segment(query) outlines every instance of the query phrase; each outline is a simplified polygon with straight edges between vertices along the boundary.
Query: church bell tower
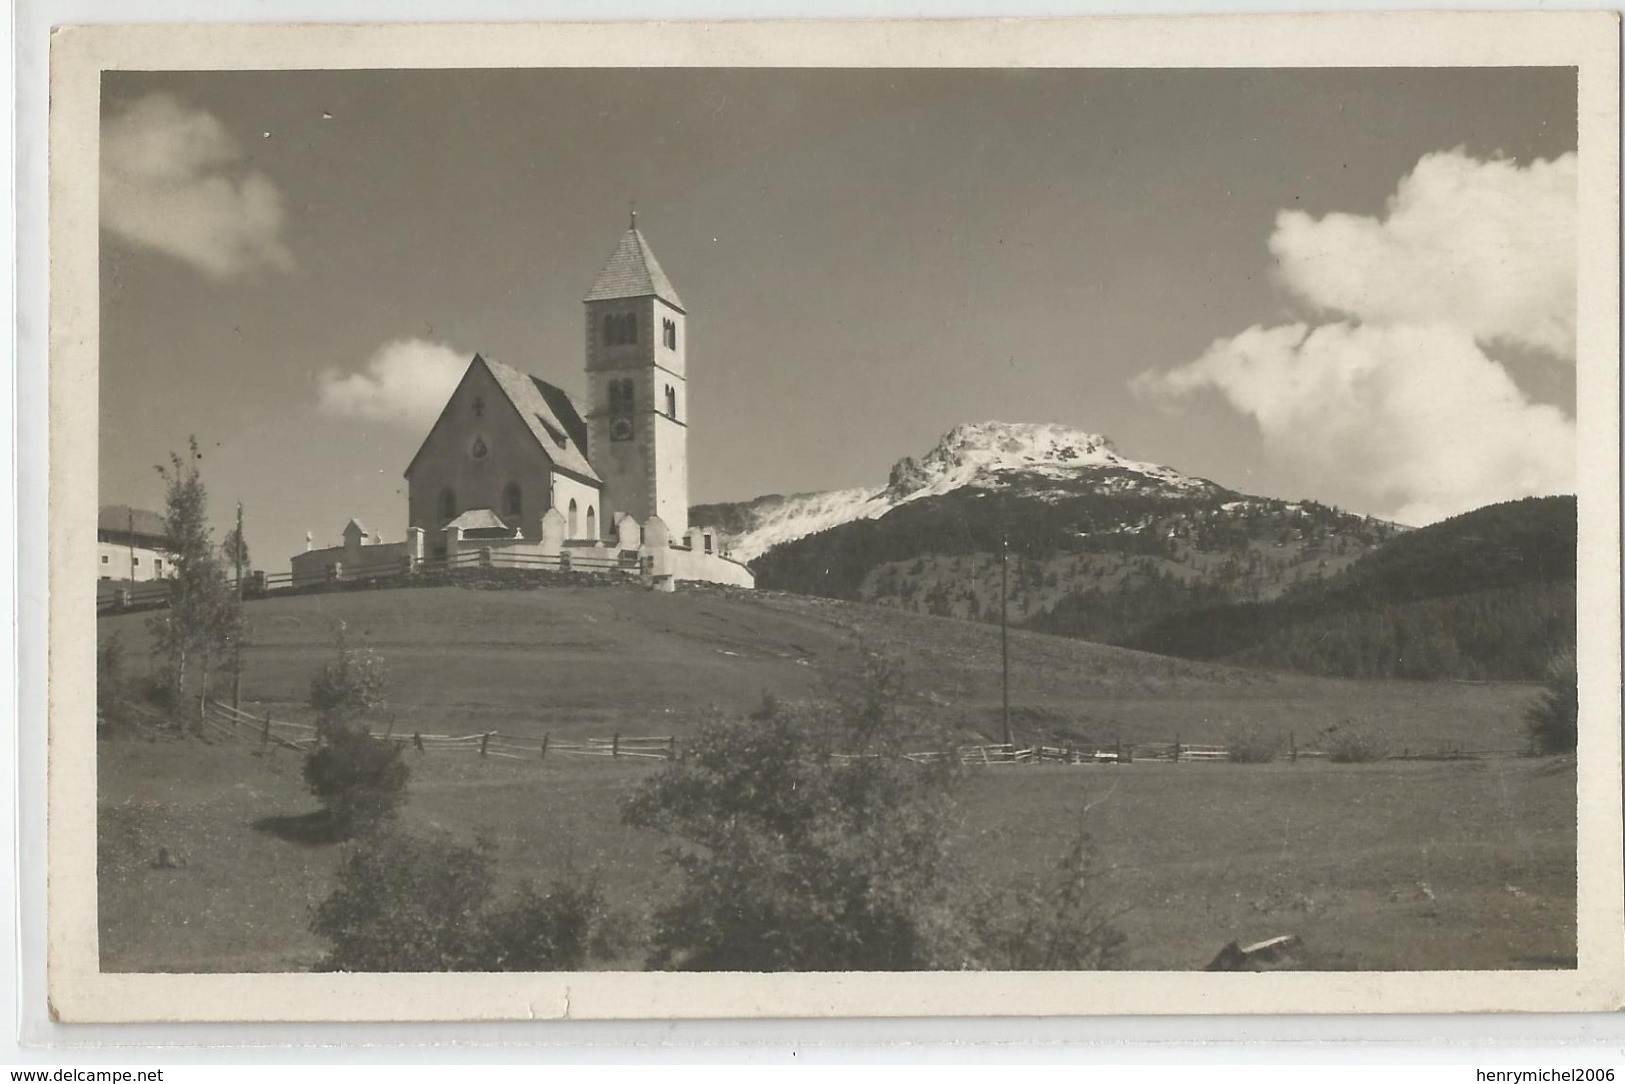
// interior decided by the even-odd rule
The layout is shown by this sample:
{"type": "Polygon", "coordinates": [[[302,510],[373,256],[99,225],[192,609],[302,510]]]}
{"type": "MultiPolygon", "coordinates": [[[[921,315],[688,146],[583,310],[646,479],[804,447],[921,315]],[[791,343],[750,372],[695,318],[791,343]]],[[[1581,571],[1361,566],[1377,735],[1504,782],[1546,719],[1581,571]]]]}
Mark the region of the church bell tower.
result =
{"type": "Polygon", "coordinates": [[[585,296],[589,460],[604,482],[602,532],[611,536],[617,516],[626,512],[642,523],[655,514],[669,527],[673,539],[681,539],[688,528],[686,358],[686,310],[637,226],[635,210],[629,227],[585,296]]]}

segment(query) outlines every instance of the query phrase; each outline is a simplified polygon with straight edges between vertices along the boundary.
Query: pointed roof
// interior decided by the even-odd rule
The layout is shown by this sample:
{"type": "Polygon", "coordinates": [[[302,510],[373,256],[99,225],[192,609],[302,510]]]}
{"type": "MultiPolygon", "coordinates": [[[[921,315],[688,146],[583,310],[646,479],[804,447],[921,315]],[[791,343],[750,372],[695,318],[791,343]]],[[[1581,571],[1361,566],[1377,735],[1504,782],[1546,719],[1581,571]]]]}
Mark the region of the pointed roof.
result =
{"type": "Polygon", "coordinates": [[[364,525],[357,518],[352,518],[347,524],[341,533],[347,536],[353,532],[364,536],[368,533],[364,525]]]}
{"type": "MultiPolygon", "coordinates": [[[[589,484],[601,486],[603,482],[586,458],[586,428],[572,400],[564,391],[519,370],[476,354],[458,385],[459,391],[476,367],[484,367],[555,468],[589,484]]],[[[409,478],[428,445],[434,433],[446,419],[456,395],[455,391],[404,473],[409,478]]]]}
{"type": "Polygon", "coordinates": [[[686,311],[674,288],[662,269],[640,231],[634,226],[623,234],[614,252],[595,278],[584,300],[588,302],[611,299],[655,296],[681,311],[686,311]]]}

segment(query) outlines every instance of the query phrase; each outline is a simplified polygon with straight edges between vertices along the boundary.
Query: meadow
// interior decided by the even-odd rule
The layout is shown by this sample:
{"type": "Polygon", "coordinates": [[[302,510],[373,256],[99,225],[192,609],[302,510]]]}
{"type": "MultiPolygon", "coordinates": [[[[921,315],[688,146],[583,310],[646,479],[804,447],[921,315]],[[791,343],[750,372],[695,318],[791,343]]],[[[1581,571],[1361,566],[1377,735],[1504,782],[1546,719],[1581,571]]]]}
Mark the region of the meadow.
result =
{"type": "MultiPolygon", "coordinates": [[[[1129,967],[1198,969],[1226,942],[1298,933],[1314,967],[1399,969],[1572,967],[1575,953],[1575,778],[1572,758],[1483,760],[1239,764],[1015,765],[973,770],[965,786],[953,848],[967,875],[999,882],[1040,872],[1064,849],[1080,817],[1099,848],[1101,894],[1123,908],[1129,967]]],[[[334,619],[389,662],[394,729],[449,733],[496,729],[521,735],[687,734],[709,711],[743,712],[768,691],[783,697],[815,695],[853,681],[858,641],[904,658],[915,705],[953,720],[968,741],[997,733],[998,629],[855,604],[711,589],[659,595],[624,586],[499,592],[447,587],[316,595],[251,603],[254,640],[244,671],[244,706],[299,718],[311,675],[331,657],[334,619]]],[[[313,812],[295,751],[242,743],[117,739],[98,743],[100,932],[103,969],[121,971],[276,971],[308,968],[324,947],[308,929],[310,908],[330,891],[347,845],[301,843],[271,829],[275,820],[313,812]]],[[[1012,703],[1019,732],[1217,743],[1236,725],[1290,728],[1300,740],[1354,715],[1398,750],[1519,748],[1522,710],[1539,691],[1530,687],[1320,680],[1181,661],[1036,634],[1012,635],[1012,703]]],[[[665,894],[664,839],[621,824],[619,801],[659,764],[581,756],[518,761],[442,752],[412,756],[414,775],[402,820],[410,829],[492,839],[504,881],[546,881],[567,864],[598,871],[612,903],[643,913],[665,894]]],[[[146,645],[143,615],[102,619],[138,660],[146,645]]]]}

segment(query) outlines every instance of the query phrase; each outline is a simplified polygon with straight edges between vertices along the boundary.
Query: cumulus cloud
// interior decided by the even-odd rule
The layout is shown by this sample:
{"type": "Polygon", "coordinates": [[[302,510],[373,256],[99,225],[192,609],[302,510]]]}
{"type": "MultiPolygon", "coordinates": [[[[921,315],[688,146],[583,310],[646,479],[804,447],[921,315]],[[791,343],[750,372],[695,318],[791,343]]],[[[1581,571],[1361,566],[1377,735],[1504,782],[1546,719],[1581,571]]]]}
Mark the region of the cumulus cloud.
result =
{"type": "Polygon", "coordinates": [[[331,416],[360,419],[427,429],[437,418],[472,357],[446,345],[418,339],[400,339],[383,344],[368,360],[361,371],[347,374],[331,369],[318,375],[318,409],[331,416]]]}
{"type": "Polygon", "coordinates": [[[1479,160],[1457,151],[1425,155],[1389,199],[1385,218],[1333,213],[1318,220],[1301,211],[1281,211],[1270,244],[1283,284],[1312,305],[1377,323],[1444,322],[1472,333],[1479,341],[1517,344],[1569,359],[1574,357],[1576,312],[1576,157],[1573,153],[1520,166],[1510,160],[1479,160]]]}
{"type": "Polygon", "coordinates": [[[1295,210],[1279,213],[1269,244],[1282,285],[1315,310],[1346,315],[1335,322],[1251,328],[1232,338],[1217,340],[1195,361],[1169,370],[1141,373],[1131,384],[1138,394],[1173,400],[1210,389],[1257,425],[1269,456],[1290,466],[1314,487],[1365,495],[1377,512],[1417,526],[1507,498],[1574,491],[1577,443],[1573,420],[1557,407],[1531,402],[1485,346],[1512,345],[1574,360],[1576,287],[1574,154],[1521,166],[1504,160],[1478,161],[1458,151],[1425,156],[1391,196],[1384,219],[1333,213],[1318,220],[1295,210]]]}
{"type": "Polygon", "coordinates": [[[154,93],[136,101],[104,121],[101,150],[101,226],[131,242],[175,257],[222,281],[260,268],[291,269],[295,263],[281,236],[285,216],[280,192],[264,174],[245,167],[240,149],[219,119],[168,94],[154,93]]]}
{"type": "Polygon", "coordinates": [[[1503,367],[1486,356],[1466,331],[1443,324],[1386,327],[1337,323],[1312,328],[1304,324],[1250,329],[1231,339],[1217,341],[1193,363],[1164,374],[1143,374],[1135,380],[1136,390],[1178,395],[1211,388],[1257,424],[1270,454],[1292,461],[1304,472],[1353,486],[1380,503],[1400,522],[1423,524],[1513,496],[1572,492],[1575,478],[1575,424],[1555,407],[1529,402],[1503,367]]]}

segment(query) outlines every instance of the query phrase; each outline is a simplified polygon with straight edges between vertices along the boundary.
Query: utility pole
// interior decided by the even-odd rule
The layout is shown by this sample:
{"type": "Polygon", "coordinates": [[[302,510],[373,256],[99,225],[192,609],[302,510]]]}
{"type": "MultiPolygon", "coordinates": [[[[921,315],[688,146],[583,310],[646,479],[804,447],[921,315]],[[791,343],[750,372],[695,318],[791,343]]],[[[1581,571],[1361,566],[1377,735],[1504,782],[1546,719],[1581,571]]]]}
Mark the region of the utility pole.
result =
{"type": "Polygon", "coordinates": [[[1008,588],[1008,534],[1006,526],[1001,522],[1001,546],[1000,550],[1001,590],[1000,624],[1001,632],[1002,696],[1002,711],[1003,741],[1013,754],[1013,742],[1010,722],[1009,683],[1008,617],[1007,610],[1008,588]]]}
{"type": "Polygon", "coordinates": [[[243,633],[243,575],[242,562],[243,540],[243,506],[239,500],[236,511],[236,531],[233,541],[237,614],[236,631],[233,646],[233,711],[240,711],[241,699],[241,674],[242,668],[241,641],[243,633]]]}
{"type": "Polygon", "coordinates": [[[135,539],[133,523],[133,508],[127,508],[128,520],[128,532],[127,536],[128,554],[130,565],[129,569],[132,597],[136,578],[135,567],[135,539]]]}

